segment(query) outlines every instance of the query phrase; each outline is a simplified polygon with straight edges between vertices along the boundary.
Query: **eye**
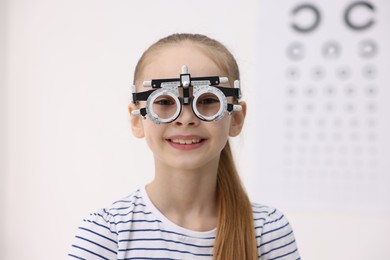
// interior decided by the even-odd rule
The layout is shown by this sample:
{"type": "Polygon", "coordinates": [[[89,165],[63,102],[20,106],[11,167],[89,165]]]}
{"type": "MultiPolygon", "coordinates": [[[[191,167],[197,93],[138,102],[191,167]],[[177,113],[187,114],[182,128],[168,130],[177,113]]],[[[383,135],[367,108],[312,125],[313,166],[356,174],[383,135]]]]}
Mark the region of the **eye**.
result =
{"type": "Polygon", "coordinates": [[[173,105],[175,104],[174,100],[173,100],[170,98],[159,98],[161,99],[156,99],[154,102],[154,104],[165,106],[173,105]]]}
{"type": "Polygon", "coordinates": [[[214,96],[209,96],[205,97],[199,98],[197,103],[203,105],[211,105],[217,103],[219,103],[219,99],[214,96]]]}
{"type": "Polygon", "coordinates": [[[157,100],[153,103],[160,105],[172,105],[175,103],[168,99],[160,99],[158,100],[157,100]]]}

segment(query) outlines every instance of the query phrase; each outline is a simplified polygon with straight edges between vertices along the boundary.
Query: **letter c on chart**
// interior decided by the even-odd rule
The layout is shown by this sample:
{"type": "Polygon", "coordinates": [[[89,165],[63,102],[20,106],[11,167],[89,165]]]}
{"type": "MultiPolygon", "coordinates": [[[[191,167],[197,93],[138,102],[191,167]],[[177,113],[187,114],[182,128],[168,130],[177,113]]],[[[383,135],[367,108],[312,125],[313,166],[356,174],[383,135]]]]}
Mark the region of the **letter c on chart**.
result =
{"type": "Polygon", "coordinates": [[[320,23],[321,19],[321,15],[317,7],[311,4],[303,4],[296,6],[292,11],[293,18],[294,17],[298,16],[301,12],[307,13],[312,13],[314,16],[314,21],[304,22],[307,25],[299,24],[295,23],[297,22],[292,22],[292,28],[296,31],[302,33],[308,33],[316,29],[320,23]]]}
{"type": "Polygon", "coordinates": [[[352,29],[352,30],[361,31],[370,28],[375,22],[373,18],[369,19],[368,20],[364,22],[359,24],[351,18],[352,14],[356,8],[362,7],[366,9],[371,12],[374,12],[375,10],[374,6],[370,3],[365,1],[356,1],[358,2],[354,2],[348,6],[344,14],[344,21],[348,27],[352,29]]]}

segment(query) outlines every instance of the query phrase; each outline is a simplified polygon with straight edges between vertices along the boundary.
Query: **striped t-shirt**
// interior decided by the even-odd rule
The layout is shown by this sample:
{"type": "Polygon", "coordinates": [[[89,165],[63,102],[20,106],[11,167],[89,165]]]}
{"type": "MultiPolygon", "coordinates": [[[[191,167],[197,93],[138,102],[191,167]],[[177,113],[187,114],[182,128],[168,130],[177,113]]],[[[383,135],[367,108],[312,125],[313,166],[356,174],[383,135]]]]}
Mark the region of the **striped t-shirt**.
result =
{"type": "MultiPolygon", "coordinates": [[[[68,256],[72,259],[178,259],[191,259],[208,260],[212,259],[214,241],[216,234],[216,229],[204,232],[193,231],[181,227],[168,220],[151,202],[144,187],[123,199],[115,202],[110,208],[104,208],[92,214],[81,223],[70,252],[68,256]]],[[[292,229],[284,215],[276,209],[261,205],[253,204],[254,223],[259,254],[261,260],[269,260],[274,259],[287,260],[300,259],[292,229]]]]}

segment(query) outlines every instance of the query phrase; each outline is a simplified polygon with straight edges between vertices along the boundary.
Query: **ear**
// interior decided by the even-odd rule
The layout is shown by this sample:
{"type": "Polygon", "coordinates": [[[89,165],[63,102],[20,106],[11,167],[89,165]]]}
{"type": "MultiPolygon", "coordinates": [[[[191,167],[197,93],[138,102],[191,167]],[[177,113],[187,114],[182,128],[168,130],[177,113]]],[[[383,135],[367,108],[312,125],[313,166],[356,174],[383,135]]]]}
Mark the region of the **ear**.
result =
{"type": "Polygon", "coordinates": [[[241,111],[233,112],[233,114],[231,116],[231,122],[229,131],[229,135],[230,137],[234,137],[238,135],[241,131],[244,124],[246,113],[247,108],[246,103],[247,102],[241,101],[238,103],[241,105],[242,109],[241,111]]]}
{"type": "Polygon", "coordinates": [[[137,108],[135,104],[129,104],[128,106],[128,110],[130,114],[130,121],[133,135],[138,138],[143,138],[144,136],[144,131],[142,121],[142,117],[133,115],[132,112],[135,110],[137,110],[137,108]]]}

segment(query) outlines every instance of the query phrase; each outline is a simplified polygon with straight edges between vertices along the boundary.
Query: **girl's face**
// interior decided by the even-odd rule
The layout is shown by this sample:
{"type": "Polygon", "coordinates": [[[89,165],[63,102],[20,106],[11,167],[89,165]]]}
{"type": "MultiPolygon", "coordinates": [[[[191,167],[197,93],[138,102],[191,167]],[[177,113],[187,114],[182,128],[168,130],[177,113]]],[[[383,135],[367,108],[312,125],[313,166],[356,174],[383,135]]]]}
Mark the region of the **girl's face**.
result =
{"type": "MultiPolygon", "coordinates": [[[[218,165],[220,153],[227,141],[229,136],[234,136],[238,135],[242,127],[245,115],[245,105],[242,101],[243,108],[243,112],[234,112],[232,116],[226,115],[220,120],[216,122],[205,122],[196,117],[190,106],[183,106],[182,111],[178,118],[171,123],[158,125],[153,123],[151,119],[131,116],[131,121],[133,133],[136,137],[145,138],[150,148],[154,155],[156,165],[160,167],[172,168],[184,170],[191,170],[200,169],[209,165],[218,165]]],[[[164,47],[156,53],[151,54],[138,82],[142,82],[147,80],[167,78],[178,78],[183,65],[187,65],[190,73],[191,77],[210,76],[226,76],[210,58],[196,45],[189,43],[184,44],[164,47]]],[[[137,91],[145,91],[150,89],[141,86],[137,86],[137,91]]],[[[134,104],[129,106],[130,113],[135,108],[134,104]]],[[[145,104],[141,102],[140,106],[143,107],[145,104]]]]}

